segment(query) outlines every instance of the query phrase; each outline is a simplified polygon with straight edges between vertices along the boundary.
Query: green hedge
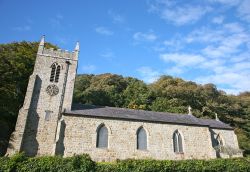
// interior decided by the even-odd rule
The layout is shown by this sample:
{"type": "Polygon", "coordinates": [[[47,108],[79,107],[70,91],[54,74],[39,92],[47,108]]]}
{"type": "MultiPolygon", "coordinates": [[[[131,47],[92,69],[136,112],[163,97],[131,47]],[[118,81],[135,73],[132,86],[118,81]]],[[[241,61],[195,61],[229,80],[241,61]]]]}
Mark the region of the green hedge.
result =
{"type": "Polygon", "coordinates": [[[245,172],[250,171],[250,158],[219,159],[207,160],[183,160],[179,161],[163,160],[124,160],[115,162],[107,163],[96,163],[86,154],[65,158],[58,156],[51,157],[53,156],[29,158],[26,157],[22,154],[18,154],[9,158],[7,157],[0,157],[0,172],[46,172],[50,171],[55,172],[59,171],[62,172],[103,172],[169,172],[197,172],[201,171],[206,172],[213,172],[217,171],[226,172],[245,172]]]}
{"type": "Polygon", "coordinates": [[[94,161],[93,162],[89,156],[89,155],[84,154],[66,158],[63,158],[59,156],[48,156],[40,157],[28,158],[26,157],[22,154],[19,154],[15,155],[10,158],[1,158],[0,161],[0,172],[53,172],[59,172],[57,171],[64,172],[93,172],[97,171],[95,169],[96,165],[94,161]]]}
{"type": "Polygon", "coordinates": [[[96,171],[99,172],[155,172],[201,172],[199,171],[208,172],[214,172],[218,171],[223,172],[245,172],[250,171],[250,158],[235,158],[233,159],[225,159],[203,160],[183,160],[179,161],[163,160],[127,160],[121,161],[114,163],[98,163],[97,166],[96,171]]]}

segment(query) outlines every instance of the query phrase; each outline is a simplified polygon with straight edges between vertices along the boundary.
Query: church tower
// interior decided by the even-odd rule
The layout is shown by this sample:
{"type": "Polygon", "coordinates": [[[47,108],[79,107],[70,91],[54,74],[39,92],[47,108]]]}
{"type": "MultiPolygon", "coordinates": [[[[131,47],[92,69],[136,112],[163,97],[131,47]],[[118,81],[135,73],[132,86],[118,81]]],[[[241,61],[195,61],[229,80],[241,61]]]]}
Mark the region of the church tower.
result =
{"type": "Polygon", "coordinates": [[[62,113],[66,110],[70,110],[71,108],[74,85],[77,67],[79,50],[79,43],[77,43],[74,51],[70,52],[62,50],[47,49],[44,47],[45,41],[45,37],[43,36],[39,45],[34,68],[32,75],[30,77],[23,107],[20,109],[15,130],[11,136],[7,153],[8,155],[23,151],[29,156],[42,155],[53,155],[57,154],[57,147],[58,135],[60,135],[60,128],[62,120],[62,113]]]}

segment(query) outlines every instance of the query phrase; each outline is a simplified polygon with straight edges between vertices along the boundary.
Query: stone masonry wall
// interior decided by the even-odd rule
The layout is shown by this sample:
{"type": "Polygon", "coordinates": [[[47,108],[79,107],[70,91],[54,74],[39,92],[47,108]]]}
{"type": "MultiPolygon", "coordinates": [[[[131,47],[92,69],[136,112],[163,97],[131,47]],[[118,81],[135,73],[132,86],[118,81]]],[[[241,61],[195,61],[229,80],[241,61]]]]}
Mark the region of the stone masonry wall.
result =
{"type": "Polygon", "coordinates": [[[71,108],[72,98],[77,65],[78,52],[73,52],[71,53],[49,49],[43,49],[43,45],[40,45],[37,56],[33,73],[30,78],[29,85],[27,89],[24,105],[23,106],[19,113],[15,131],[12,135],[7,153],[9,155],[13,154],[17,152],[24,151],[27,155],[31,156],[42,155],[54,155],[56,147],[56,137],[58,125],[59,115],[59,111],[60,103],[63,103],[62,110],[71,108]],[[50,82],[51,66],[54,62],[61,66],[60,76],[58,82],[50,82]],[[47,87],[51,84],[56,85],[59,89],[58,95],[50,96],[46,91],[47,87]],[[66,71],[66,67],[67,65],[66,61],[70,62],[64,98],[66,100],[62,102],[62,93],[66,71]],[[46,120],[46,113],[49,112],[49,116],[46,120]]]}
{"type": "Polygon", "coordinates": [[[87,153],[96,161],[113,161],[117,159],[124,159],[131,158],[140,159],[144,158],[165,159],[202,159],[215,158],[216,156],[214,149],[213,149],[209,130],[207,127],[191,126],[178,125],[142,122],[106,119],[71,116],[63,116],[65,124],[64,139],[63,143],[64,151],[64,156],[71,156],[75,154],[87,153]],[[96,148],[97,128],[100,124],[105,124],[109,131],[108,144],[108,148],[105,149],[101,148],[96,148]],[[148,150],[136,150],[136,131],[142,125],[147,132],[148,146],[148,150]],[[178,129],[182,136],[184,152],[183,154],[175,154],[173,148],[173,132],[178,129]]]}
{"type": "MultiPolygon", "coordinates": [[[[228,147],[226,148],[231,148],[235,150],[239,150],[239,147],[237,137],[233,130],[214,129],[211,129],[211,133],[214,138],[219,134],[222,140],[223,144],[223,146],[228,147]]],[[[229,156],[229,155],[225,153],[221,153],[220,156],[224,158],[228,158],[229,156]]],[[[234,157],[242,157],[242,153],[238,153],[234,155],[231,156],[234,157]]]]}

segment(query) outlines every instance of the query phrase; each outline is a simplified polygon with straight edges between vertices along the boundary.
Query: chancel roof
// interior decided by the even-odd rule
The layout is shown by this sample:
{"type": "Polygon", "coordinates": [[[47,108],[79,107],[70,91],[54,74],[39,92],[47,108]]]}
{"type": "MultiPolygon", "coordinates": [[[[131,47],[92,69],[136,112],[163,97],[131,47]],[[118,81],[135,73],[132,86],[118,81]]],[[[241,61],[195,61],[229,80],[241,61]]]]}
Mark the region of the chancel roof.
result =
{"type": "Polygon", "coordinates": [[[188,125],[205,126],[213,128],[224,129],[233,129],[233,128],[226,124],[220,121],[208,119],[204,119],[196,118],[195,116],[186,114],[178,114],[163,112],[156,112],[152,111],[138,110],[123,108],[112,107],[102,106],[87,105],[79,104],[75,104],[72,106],[72,110],[64,112],[64,115],[72,115],[90,117],[102,118],[115,119],[125,120],[142,121],[160,123],[166,123],[177,124],[188,125]]]}

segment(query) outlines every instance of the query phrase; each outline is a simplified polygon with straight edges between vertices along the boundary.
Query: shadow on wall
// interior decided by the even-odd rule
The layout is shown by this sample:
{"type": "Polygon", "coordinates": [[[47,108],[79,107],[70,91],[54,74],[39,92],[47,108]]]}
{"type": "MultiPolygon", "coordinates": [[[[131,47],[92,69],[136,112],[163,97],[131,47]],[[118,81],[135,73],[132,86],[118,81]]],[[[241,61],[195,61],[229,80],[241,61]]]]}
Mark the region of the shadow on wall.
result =
{"type": "Polygon", "coordinates": [[[24,151],[27,156],[33,156],[37,155],[39,146],[38,142],[36,138],[38,129],[39,120],[39,116],[37,112],[38,101],[39,99],[42,82],[41,78],[37,75],[36,76],[31,102],[28,114],[28,118],[27,120],[25,129],[22,143],[23,143],[21,147],[21,151],[24,151]]]}
{"type": "MultiPolygon", "coordinates": [[[[218,141],[216,139],[217,134],[211,129],[209,129],[209,130],[211,134],[211,139],[213,148],[216,148],[214,147],[218,146],[218,141]]],[[[220,153],[217,149],[216,151],[216,157],[219,158],[221,157],[220,153]]]]}
{"type": "Polygon", "coordinates": [[[58,155],[62,155],[63,157],[65,148],[64,145],[64,141],[65,133],[66,125],[64,121],[62,119],[60,127],[60,131],[58,140],[56,144],[56,150],[55,154],[58,155]]]}

